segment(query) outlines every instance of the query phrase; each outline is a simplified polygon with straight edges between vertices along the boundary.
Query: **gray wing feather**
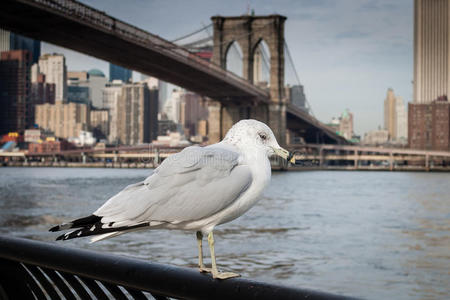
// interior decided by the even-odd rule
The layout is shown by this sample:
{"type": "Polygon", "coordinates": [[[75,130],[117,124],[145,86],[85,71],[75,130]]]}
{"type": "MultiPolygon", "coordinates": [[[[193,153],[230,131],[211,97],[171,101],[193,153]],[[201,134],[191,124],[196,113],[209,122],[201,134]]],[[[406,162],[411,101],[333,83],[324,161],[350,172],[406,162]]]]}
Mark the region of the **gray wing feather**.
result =
{"type": "Polygon", "coordinates": [[[102,223],[115,222],[114,226],[124,226],[151,221],[176,223],[197,220],[213,215],[231,204],[251,185],[252,178],[249,166],[238,164],[239,154],[233,151],[219,148],[207,147],[188,147],[182,151],[169,157],[144,181],[128,186],[110,199],[93,214],[102,216],[102,223]]]}

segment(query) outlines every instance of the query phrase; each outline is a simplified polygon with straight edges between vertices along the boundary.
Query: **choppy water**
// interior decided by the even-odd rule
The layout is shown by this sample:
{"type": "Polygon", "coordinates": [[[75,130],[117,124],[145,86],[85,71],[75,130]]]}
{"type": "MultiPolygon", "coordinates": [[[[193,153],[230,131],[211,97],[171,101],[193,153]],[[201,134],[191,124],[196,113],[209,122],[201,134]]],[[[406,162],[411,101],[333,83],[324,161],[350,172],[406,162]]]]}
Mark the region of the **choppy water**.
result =
{"type": "MultiPolygon", "coordinates": [[[[237,271],[247,278],[371,299],[444,299],[450,296],[450,173],[340,172],[303,172],[273,173],[271,184],[260,202],[245,215],[233,222],[218,227],[216,233],[216,252],[219,264],[223,269],[237,271]]],[[[127,185],[141,180],[149,174],[150,170],[134,169],[19,168],[0,168],[0,234],[10,235],[52,242],[57,235],[46,230],[54,224],[90,214],[108,198],[127,185]]],[[[82,248],[147,259],[155,262],[194,267],[197,261],[195,233],[180,231],[143,231],[92,244],[86,238],[64,242],[65,246],[82,248]]]]}

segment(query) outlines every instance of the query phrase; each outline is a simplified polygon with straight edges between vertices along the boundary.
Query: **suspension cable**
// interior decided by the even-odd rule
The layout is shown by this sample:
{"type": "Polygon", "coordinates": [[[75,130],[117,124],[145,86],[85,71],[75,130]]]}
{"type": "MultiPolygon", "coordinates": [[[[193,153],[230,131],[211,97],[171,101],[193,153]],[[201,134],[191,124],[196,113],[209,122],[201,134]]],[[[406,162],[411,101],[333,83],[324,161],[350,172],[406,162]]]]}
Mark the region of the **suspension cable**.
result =
{"type": "Polygon", "coordinates": [[[180,37],[171,41],[173,43],[175,43],[176,42],[192,36],[207,29],[207,28],[212,27],[213,24],[211,23],[193,32],[180,37]]]}
{"type": "MultiPolygon", "coordinates": [[[[301,85],[299,77],[294,63],[288,46],[286,42],[287,41],[284,41],[284,45],[288,56],[289,64],[291,65],[294,72],[295,77],[298,84],[301,85]]],[[[313,117],[314,115],[314,113],[311,106],[309,102],[306,98],[306,95],[305,97],[305,101],[308,106],[310,112],[313,117]]]]}

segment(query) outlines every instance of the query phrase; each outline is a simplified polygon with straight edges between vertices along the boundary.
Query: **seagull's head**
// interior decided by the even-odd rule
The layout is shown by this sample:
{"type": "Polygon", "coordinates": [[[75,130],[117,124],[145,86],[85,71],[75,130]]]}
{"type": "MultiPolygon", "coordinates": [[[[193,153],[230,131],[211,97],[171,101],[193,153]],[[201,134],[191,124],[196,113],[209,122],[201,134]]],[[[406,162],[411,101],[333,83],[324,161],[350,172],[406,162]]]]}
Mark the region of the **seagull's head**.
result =
{"type": "Polygon", "coordinates": [[[224,142],[231,144],[238,148],[243,152],[251,151],[255,151],[258,153],[264,153],[269,157],[273,155],[277,155],[287,160],[291,160],[292,156],[288,151],[280,147],[271,129],[265,124],[259,121],[251,119],[246,120],[242,120],[233,125],[231,129],[227,133],[224,139],[224,142]]]}

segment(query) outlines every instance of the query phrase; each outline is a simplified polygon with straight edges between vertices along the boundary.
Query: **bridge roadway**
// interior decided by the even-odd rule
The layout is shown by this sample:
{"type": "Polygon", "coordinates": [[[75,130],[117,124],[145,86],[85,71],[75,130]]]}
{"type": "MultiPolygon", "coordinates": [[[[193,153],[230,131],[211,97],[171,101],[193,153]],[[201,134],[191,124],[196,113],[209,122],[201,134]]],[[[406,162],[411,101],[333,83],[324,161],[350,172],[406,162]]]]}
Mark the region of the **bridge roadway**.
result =
{"type": "MultiPolygon", "coordinates": [[[[2,0],[0,12],[0,27],[40,40],[45,41],[71,49],[159,78],[223,103],[229,103],[253,105],[272,103],[269,92],[254,85],[245,79],[223,69],[214,63],[210,63],[198,57],[185,49],[143,30],[112,17],[103,12],[73,0],[2,0]]],[[[288,102],[287,107],[287,127],[292,130],[303,133],[308,142],[321,142],[345,144],[347,141],[313,117],[288,102]]]]}

